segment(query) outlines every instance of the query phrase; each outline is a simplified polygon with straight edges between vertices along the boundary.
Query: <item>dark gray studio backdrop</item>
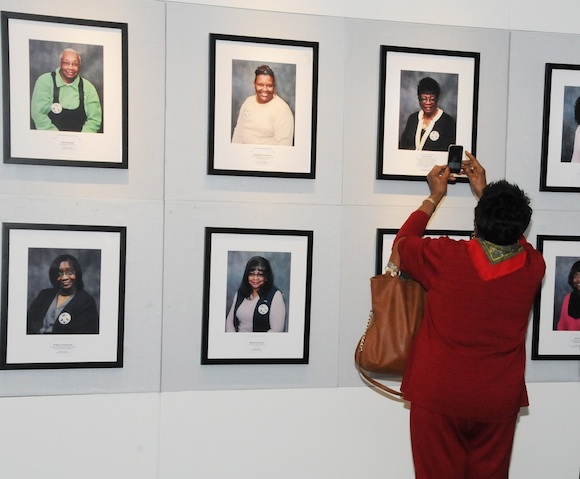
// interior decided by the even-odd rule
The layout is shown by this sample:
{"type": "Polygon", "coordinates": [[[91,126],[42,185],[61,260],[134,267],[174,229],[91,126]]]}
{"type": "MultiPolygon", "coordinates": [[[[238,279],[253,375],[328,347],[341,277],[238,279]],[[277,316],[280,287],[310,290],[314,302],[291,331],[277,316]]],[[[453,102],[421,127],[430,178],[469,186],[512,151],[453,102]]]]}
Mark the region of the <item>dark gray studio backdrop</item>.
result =
{"type": "MultiPolygon", "coordinates": [[[[30,68],[30,94],[31,96],[35,83],[39,76],[45,73],[55,71],[60,65],[60,57],[63,50],[67,48],[71,48],[77,51],[81,57],[81,66],[79,75],[92,83],[95,87],[101,101],[101,105],[103,109],[103,116],[105,107],[104,96],[103,63],[103,45],[94,45],[35,40],[31,39],[29,44],[30,68]]],[[[34,129],[34,125],[31,121],[31,128],[34,129]]]]}
{"type": "Polygon", "coordinates": [[[36,248],[29,248],[28,263],[28,276],[27,309],[42,289],[52,288],[49,276],[49,269],[54,259],[63,254],[69,254],[75,257],[78,261],[82,270],[82,277],[85,291],[89,293],[96,300],[97,308],[100,312],[101,259],[101,250],[85,249],[36,248]]]}
{"type": "Polygon", "coordinates": [[[232,305],[233,299],[241,283],[248,260],[254,256],[261,256],[268,260],[272,269],[274,277],[274,284],[280,290],[283,295],[286,306],[286,318],[284,332],[288,331],[289,306],[290,294],[291,253],[283,252],[233,251],[228,251],[227,279],[226,306],[224,316],[224,326],[225,324],[225,319],[232,305]]]}
{"type": "MultiPolygon", "coordinates": [[[[556,270],[554,290],[554,310],[553,329],[556,330],[564,297],[574,289],[568,284],[568,278],[571,268],[575,262],[580,261],[580,257],[566,257],[562,256],[556,258],[555,262],[556,270]]],[[[549,297],[544,299],[549,301],[549,297]]]]}
{"type": "Polygon", "coordinates": [[[580,86],[564,86],[564,93],[563,118],[562,141],[562,153],[561,162],[570,162],[573,151],[576,128],[579,126],[575,119],[575,104],[578,99],[580,101],[580,86]]]}
{"type": "MultiPolygon", "coordinates": [[[[418,101],[417,88],[419,81],[423,78],[430,77],[438,82],[441,90],[438,102],[438,107],[451,116],[458,124],[457,111],[458,87],[458,75],[454,74],[433,72],[415,71],[401,70],[401,76],[399,122],[399,139],[404,130],[409,116],[421,109],[418,101]]],[[[395,105],[387,105],[388,108],[395,108],[395,105]]]]}
{"type": "Polygon", "coordinates": [[[267,62],[240,60],[232,60],[232,114],[231,135],[233,133],[242,103],[249,97],[255,95],[254,81],[256,68],[266,63],[272,70],[275,76],[275,93],[286,102],[295,117],[296,77],[296,65],[283,63],[267,62]]]}

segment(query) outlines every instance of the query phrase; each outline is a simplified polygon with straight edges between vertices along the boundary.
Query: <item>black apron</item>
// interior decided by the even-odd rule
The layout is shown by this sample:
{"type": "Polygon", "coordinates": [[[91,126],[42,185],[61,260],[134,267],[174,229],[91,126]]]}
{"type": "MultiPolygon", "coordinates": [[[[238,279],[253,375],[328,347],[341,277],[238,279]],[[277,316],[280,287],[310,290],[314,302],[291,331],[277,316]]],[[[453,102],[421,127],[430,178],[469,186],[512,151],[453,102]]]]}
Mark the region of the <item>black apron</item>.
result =
{"type": "MultiPolygon", "coordinates": [[[[79,106],[75,109],[66,109],[64,108],[58,113],[49,110],[48,116],[59,131],[73,131],[80,132],[87,119],[86,112],[84,106],[84,96],[83,79],[79,76],[79,106]]],[[[54,87],[53,100],[53,104],[59,103],[59,89],[56,83],[56,72],[51,72],[54,87]]]]}
{"type": "MultiPolygon", "coordinates": [[[[266,294],[264,297],[260,297],[254,310],[253,321],[253,332],[267,332],[270,328],[270,324],[269,320],[270,314],[270,309],[273,297],[278,290],[274,285],[266,294]]],[[[234,315],[233,320],[236,333],[239,329],[239,320],[236,315],[238,307],[239,307],[245,298],[238,292],[236,303],[234,309],[234,315]]]]}

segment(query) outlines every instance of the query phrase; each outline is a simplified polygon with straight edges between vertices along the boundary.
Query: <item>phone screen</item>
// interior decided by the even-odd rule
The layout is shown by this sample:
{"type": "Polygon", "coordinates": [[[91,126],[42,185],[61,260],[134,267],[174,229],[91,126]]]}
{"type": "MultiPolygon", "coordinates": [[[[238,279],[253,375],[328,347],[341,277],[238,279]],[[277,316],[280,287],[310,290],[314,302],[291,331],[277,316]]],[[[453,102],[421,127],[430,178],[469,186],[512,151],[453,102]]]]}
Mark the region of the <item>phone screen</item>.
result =
{"type": "Polygon", "coordinates": [[[448,149],[448,165],[450,169],[451,173],[455,173],[456,174],[460,173],[463,153],[463,147],[459,145],[450,145],[448,149]]]}

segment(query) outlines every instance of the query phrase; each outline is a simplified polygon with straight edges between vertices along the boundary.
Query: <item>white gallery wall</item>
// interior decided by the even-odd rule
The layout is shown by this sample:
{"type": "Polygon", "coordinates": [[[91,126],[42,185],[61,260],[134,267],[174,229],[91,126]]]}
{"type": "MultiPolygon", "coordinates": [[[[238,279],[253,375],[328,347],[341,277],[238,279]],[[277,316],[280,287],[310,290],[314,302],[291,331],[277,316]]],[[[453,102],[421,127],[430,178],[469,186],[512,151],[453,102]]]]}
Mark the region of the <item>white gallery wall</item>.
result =
{"type": "MultiPolygon", "coordinates": [[[[531,193],[535,213],[528,237],[533,244],[538,234],[580,235],[578,193],[539,192],[545,62],[580,64],[579,4],[572,0],[551,2],[495,1],[481,3],[452,0],[436,6],[422,0],[411,9],[400,2],[331,0],[286,2],[253,0],[205,1],[115,0],[65,2],[61,0],[0,0],[1,10],[128,23],[129,42],[129,166],[128,170],[0,164],[0,218],[1,222],[127,226],[124,367],[117,369],[0,370],[0,475],[9,478],[216,478],[259,478],[380,477],[387,474],[405,479],[413,476],[408,430],[408,405],[388,399],[363,385],[352,364],[354,348],[366,323],[370,301],[368,278],[374,273],[376,228],[398,228],[427,194],[427,185],[419,181],[375,180],[376,163],[380,44],[471,51],[481,53],[478,120],[477,153],[491,180],[507,177],[531,193]],[[315,180],[207,175],[209,32],[319,42],[319,66],[316,176],[315,180]],[[200,365],[204,276],[204,228],[219,227],[313,230],[314,234],[309,364],[200,365]]],[[[580,415],[580,361],[528,361],[527,370],[531,405],[521,413],[512,462],[512,478],[579,478],[580,415]]],[[[466,184],[454,185],[429,226],[433,229],[470,230],[475,202],[466,184]]]]}

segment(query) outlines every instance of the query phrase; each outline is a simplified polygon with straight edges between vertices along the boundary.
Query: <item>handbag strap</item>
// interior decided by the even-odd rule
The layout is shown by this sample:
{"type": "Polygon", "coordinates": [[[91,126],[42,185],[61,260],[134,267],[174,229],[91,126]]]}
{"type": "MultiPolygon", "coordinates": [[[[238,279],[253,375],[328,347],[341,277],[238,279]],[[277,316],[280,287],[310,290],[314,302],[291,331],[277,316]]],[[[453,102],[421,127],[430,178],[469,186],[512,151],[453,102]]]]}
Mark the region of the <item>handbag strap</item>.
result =
{"type": "MultiPolygon", "coordinates": [[[[389,394],[399,397],[403,397],[403,393],[399,390],[394,389],[372,378],[360,365],[360,355],[362,352],[367,330],[370,324],[370,316],[364,333],[359,342],[359,344],[355,351],[355,364],[360,375],[365,382],[389,394]]],[[[398,250],[397,244],[395,244],[392,249],[388,262],[386,273],[391,274],[391,276],[396,276],[400,274],[399,268],[400,264],[400,256],[398,250]]]]}
{"type": "Polygon", "coordinates": [[[398,249],[398,245],[399,244],[395,243],[392,249],[391,254],[388,261],[385,273],[389,273],[392,276],[396,276],[400,274],[400,255],[398,249]]]}
{"type": "Polygon", "coordinates": [[[372,378],[360,365],[360,356],[362,352],[364,345],[366,334],[371,321],[370,320],[372,316],[372,311],[371,311],[368,323],[356,349],[354,358],[357,369],[360,375],[364,381],[373,386],[383,391],[395,396],[402,397],[403,393],[400,391],[392,388],[372,378]]]}
{"type": "Polygon", "coordinates": [[[383,391],[396,396],[401,397],[403,396],[403,393],[400,391],[392,388],[370,377],[357,363],[357,368],[361,376],[366,382],[375,387],[383,391]]]}

